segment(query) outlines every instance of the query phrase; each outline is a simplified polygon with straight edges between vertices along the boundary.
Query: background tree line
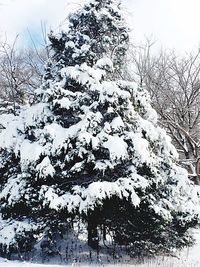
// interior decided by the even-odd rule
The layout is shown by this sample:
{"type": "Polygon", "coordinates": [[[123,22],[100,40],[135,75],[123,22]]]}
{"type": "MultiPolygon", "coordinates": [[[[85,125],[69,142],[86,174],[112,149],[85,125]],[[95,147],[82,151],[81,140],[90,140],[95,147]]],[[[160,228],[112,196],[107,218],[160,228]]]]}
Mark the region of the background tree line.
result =
{"type": "Polygon", "coordinates": [[[200,184],[199,170],[200,144],[200,50],[183,56],[177,54],[173,51],[166,52],[162,51],[156,54],[152,52],[152,50],[154,43],[148,40],[145,45],[138,47],[130,47],[127,62],[124,73],[125,79],[134,80],[139,83],[141,87],[147,89],[149,92],[152,100],[152,104],[159,116],[159,123],[166,129],[179,153],[180,157],[180,163],[188,169],[190,177],[198,184],[200,184]]]}
{"type": "MultiPolygon", "coordinates": [[[[147,40],[145,44],[140,46],[130,45],[122,78],[128,80],[137,82],[142,87],[149,91],[153,106],[159,115],[159,122],[167,131],[170,135],[174,144],[180,155],[180,163],[188,169],[190,177],[198,184],[200,184],[200,159],[199,161],[200,153],[200,50],[183,56],[177,55],[174,51],[153,53],[154,42],[147,40]]],[[[45,62],[48,62],[49,54],[45,31],[43,31],[43,44],[36,46],[32,40],[32,46],[25,49],[18,48],[18,35],[11,45],[6,41],[0,41],[0,113],[6,112],[17,113],[19,106],[32,103],[33,91],[41,85],[45,68],[45,62]]]]}

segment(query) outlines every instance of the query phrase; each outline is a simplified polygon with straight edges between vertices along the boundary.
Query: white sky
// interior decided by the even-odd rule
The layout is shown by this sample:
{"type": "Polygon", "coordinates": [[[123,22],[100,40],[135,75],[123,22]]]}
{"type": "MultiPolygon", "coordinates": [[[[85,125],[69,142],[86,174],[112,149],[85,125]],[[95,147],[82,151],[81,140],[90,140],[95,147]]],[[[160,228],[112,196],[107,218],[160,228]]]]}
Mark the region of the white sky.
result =
{"type": "MultiPolygon", "coordinates": [[[[155,41],[164,48],[174,48],[180,52],[189,51],[200,46],[200,0],[122,0],[128,12],[131,25],[136,43],[142,42],[146,37],[152,36],[155,41]]],[[[28,41],[27,27],[32,33],[33,37],[36,37],[38,30],[40,33],[40,27],[41,21],[45,22],[54,30],[58,29],[60,24],[65,20],[67,13],[77,6],[77,4],[83,3],[86,0],[0,0],[0,36],[3,38],[6,34],[9,40],[15,37],[18,32],[23,38],[23,44],[27,45],[28,41]]]]}

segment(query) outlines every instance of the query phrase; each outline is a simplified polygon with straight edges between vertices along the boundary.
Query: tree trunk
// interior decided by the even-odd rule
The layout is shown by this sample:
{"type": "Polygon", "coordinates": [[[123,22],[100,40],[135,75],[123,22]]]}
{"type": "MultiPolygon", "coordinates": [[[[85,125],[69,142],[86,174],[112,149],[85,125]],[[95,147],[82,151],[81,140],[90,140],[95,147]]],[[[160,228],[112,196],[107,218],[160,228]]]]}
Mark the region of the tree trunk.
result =
{"type": "Polygon", "coordinates": [[[98,231],[97,230],[98,218],[94,213],[90,213],[92,214],[88,215],[88,244],[91,248],[96,249],[100,248],[99,247],[98,231]]]}
{"type": "Polygon", "coordinates": [[[196,184],[199,185],[200,185],[200,158],[198,158],[196,164],[196,184]]]}
{"type": "Polygon", "coordinates": [[[106,238],[106,227],[104,223],[103,225],[103,239],[105,242],[106,238]]]}

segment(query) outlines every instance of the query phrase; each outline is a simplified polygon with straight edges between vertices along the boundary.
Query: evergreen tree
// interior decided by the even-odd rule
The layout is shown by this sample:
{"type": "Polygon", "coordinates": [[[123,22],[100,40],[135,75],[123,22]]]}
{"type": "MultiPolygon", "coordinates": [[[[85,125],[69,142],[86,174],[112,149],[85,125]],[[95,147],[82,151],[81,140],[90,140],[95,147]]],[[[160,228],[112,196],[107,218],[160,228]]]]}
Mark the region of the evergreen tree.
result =
{"type": "Polygon", "coordinates": [[[164,248],[187,244],[186,234],[189,227],[196,224],[199,218],[198,199],[198,189],[188,180],[187,172],[176,164],[177,153],[165,131],[157,125],[157,115],[151,106],[148,93],[134,83],[120,80],[120,71],[129,42],[128,30],[123,18],[118,0],[94,0],[69,17],[69,28],[67,32],[63,32],[58,35],[50,34],[51,58],[47,65],[43,84],[35,93],[35,102],[31,107],[21,111],[19,115],[8,119],[7,125],[0,135],[0,164],[1,186],[0,198],[1,204],[2,224],[12,230],[12,243],[5,237],[6,231],[0,230],[0,243],[8,248],[13,247],[19,236],[30,235],[35,231],[42,231],[45,227],[55,223],[59,225],[67,219],[78,215],[88,222],[88,242],[94,249],[98,247],[97,227],[102,226],[113,233],[115,242],[131,246],[136,251],[141,249],[164,248]],[[173,239],[168,237],[173,233],[173,239]]]}

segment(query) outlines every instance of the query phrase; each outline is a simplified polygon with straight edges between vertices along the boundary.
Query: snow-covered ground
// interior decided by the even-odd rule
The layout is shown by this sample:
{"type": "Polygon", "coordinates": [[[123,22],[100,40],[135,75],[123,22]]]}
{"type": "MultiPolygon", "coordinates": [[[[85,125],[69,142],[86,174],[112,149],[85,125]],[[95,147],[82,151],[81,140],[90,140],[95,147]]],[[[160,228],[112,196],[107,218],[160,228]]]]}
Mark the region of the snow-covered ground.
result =
{"type": "MultiPolygon", "coordinates": [[[[193,267],[200,267],[200,229],[194,231],[194,235],[196,239],[196,243],[193,247],[189,248],[186,248],[182,251],[176,254],[176,256],[160,256],[153,259],[149,259],[143,260],[146,262],[136,264],[132,262],[127,263],[132,265],[130,266],[139,267],[193,267]]],[[[41,264],[25,262],[14,261],[10,261],[0,258],[0,267],[48,267],[52,266],[50,262],[47,264],[41,264]]],[[[106,265],[100,262],[97,264],[92,263],[84,264],[83,265],[79,263],[75,262],[69,265],[73,266],[84,267],[92,266],[96,266],[98,267],[103,266],[105,267],[106,265]]],[[[111,267],[116,266],[114,267],[120,266],[118,267],[127,266],[127,264],[120,264],[116,263],[114,264],[110,264],[107,266],[111,267]]],[[[59,265],[53,265],[53,267],[58,267],[63,265],[59,263],[59,265]]],[[[68,265],[65,263],[63,263],[64,266],[68,265]]]]}

